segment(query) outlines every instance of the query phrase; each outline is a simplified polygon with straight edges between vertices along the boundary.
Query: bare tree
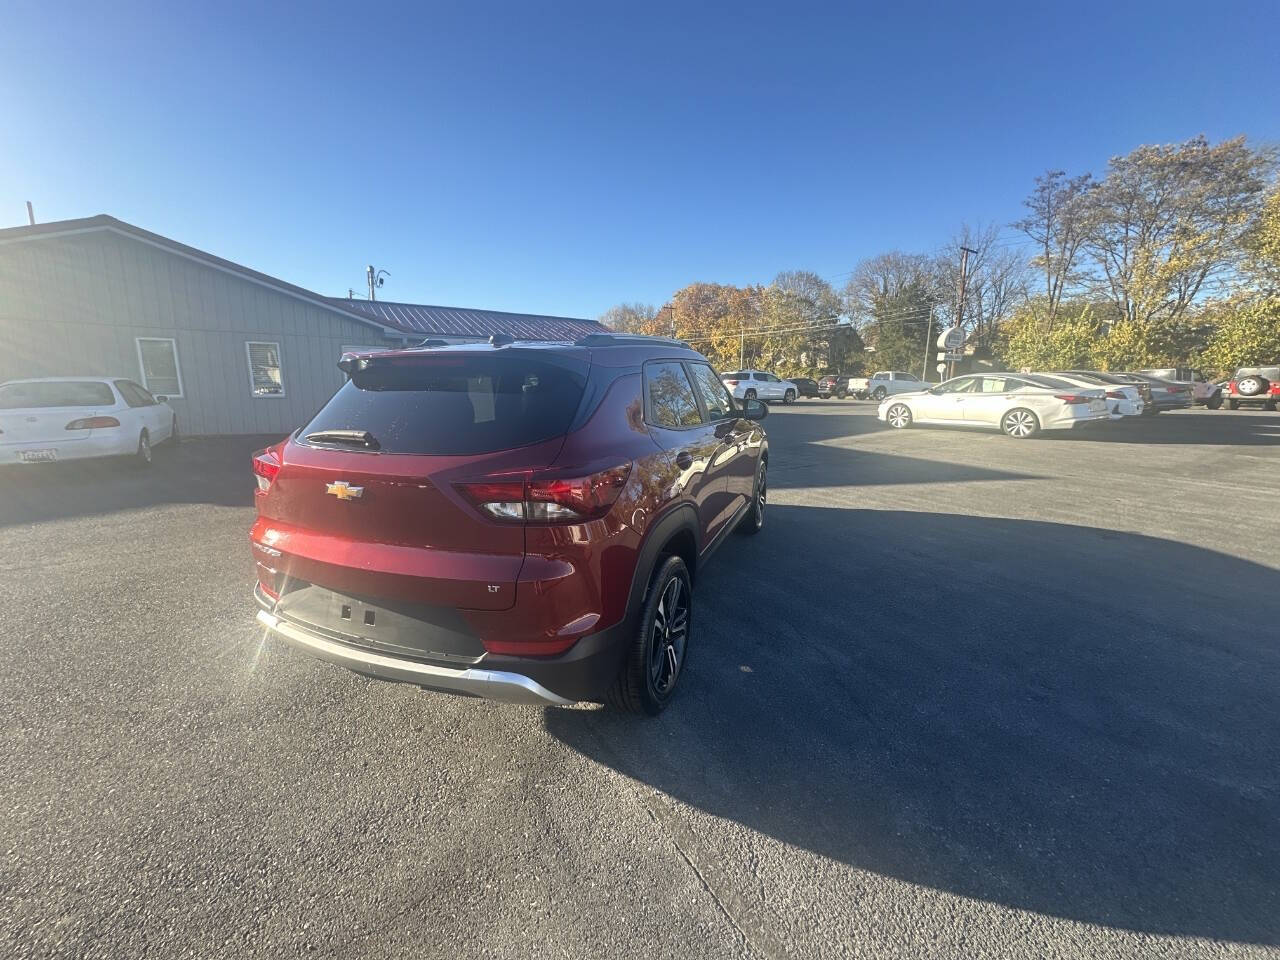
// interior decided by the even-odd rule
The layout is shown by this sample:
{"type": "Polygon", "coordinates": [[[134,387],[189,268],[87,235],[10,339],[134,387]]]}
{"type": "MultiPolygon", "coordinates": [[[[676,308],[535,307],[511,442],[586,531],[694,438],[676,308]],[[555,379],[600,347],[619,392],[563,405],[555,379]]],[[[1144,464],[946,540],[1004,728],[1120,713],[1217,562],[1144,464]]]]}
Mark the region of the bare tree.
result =
{"type": "Polygon", "coordinates": [[[1077,264],[1089,231],[1090,198],[1096,185],[1089,173],[1070,178],[1061,170],[1052,170],[1036,178],[1034,190],[1023,202],[1029,211],[1028,216],[1012,225],[1028,236],[1036,244],[1038,253],[1032,263],[1043,272],[1047,307],[1047,327],[1052,329],[1063,296],[1079,278],[1077,264]]]}
{"type": "Polygon", "coordinates": [[[844,289],[845,312],[858,326],[864,326],[879,315],[883,317],[887,304],[897,304],[905,299],[918,298],[923,291],[932,296],[936,280],[934,263],[927,255],[892,251],[861,261],[854,269],[844,289]]]}
{"type": "Polygon", "coordinates": [[[1027,296],[1027,264],[1019,252],[998,244],[999,228],[994,225],[974,228],[964,224],[953,241],[934,260],[935,295],[939,304],[940,322],[956,322],[955,311],[961,272],[961,248],[966,247],[973,251],[968,258],[968,274],[964,325],[970,332],[970,339],[986,345],[990,342],[999,326],[1027,296]]]}

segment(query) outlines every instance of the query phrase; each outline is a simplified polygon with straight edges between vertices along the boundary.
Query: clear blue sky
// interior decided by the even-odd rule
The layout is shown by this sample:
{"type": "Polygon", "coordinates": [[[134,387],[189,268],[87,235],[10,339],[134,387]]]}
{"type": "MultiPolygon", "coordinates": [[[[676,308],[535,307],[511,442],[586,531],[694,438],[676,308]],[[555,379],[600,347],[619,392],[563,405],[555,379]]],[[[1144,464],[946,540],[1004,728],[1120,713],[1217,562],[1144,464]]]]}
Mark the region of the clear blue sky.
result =
{"type": "Polygon", "coordinates": [[[620,300],[660,303],[687,281],[768,282],[781,269],[806,268],[839,280],[860,258],[888,249],[936,250],[963,221],[1009,223],[1036,174],[1050,167],[1090,171],[1141,143],[1244,134],[1258,141],[1280,141],[1280,3],[1199,3],[941,4],[882,3],[860,13],[852,5],[642,4],[469,3],[376,10],[351,5],[306,15],[225,4],[7,4],[0,40],[0,226],[23,224],[29,198],[41,220],[110,214],[310,288],[334,294],[361,287],[366,262],[391,271],[385,299],[593,316],[620,300]]]}

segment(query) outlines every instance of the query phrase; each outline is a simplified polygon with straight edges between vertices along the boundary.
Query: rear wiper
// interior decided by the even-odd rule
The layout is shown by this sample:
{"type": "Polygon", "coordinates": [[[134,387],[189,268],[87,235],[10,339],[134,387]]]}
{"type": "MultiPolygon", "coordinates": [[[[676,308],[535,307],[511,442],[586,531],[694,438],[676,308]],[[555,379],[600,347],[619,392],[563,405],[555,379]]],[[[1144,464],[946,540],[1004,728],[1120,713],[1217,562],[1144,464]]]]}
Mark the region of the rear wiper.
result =
{"type": "Polygon", "coordinates": [[[303,439],[309,442],[338,444],[358,446],[374,450],[380,449],[380,443],[369,431],[340,429],[333,429],[314,432],[306,435],[303,439]]]}

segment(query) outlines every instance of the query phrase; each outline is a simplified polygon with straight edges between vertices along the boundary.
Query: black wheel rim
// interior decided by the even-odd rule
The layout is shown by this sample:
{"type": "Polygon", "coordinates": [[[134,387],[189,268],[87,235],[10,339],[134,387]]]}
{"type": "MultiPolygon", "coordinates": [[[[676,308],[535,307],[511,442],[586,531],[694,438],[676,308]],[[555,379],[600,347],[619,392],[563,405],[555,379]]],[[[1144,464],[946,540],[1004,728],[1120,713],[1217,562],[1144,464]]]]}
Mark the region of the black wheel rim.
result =
{"type": "Polygon", "coordinates": [[[654,690],[663,697],[671,691],[679,675],[684,659],[689,627],[689,596],[683,578],[674,575],[663,588],[655,612],[651,637],[650,675],[654,690]]]}

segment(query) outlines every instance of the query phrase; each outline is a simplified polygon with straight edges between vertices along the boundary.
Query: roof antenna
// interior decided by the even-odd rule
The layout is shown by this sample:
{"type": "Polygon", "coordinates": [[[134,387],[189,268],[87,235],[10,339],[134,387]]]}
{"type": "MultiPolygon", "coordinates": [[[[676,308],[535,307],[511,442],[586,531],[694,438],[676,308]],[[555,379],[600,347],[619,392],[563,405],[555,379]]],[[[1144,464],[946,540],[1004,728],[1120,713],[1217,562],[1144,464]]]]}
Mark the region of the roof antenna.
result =
{"type": "Polygon", "coordinates": [[[497,347],[508,345],[514,342],[514,337],[506,334],[496,333],[489,338],[489,345],[497,347]]]}
{"type": "Polygon", "coordinates": [[[33,210],[32,202],[28,200],[26,204],[29,222],[33,227],[36,223],[33,210]]]}

